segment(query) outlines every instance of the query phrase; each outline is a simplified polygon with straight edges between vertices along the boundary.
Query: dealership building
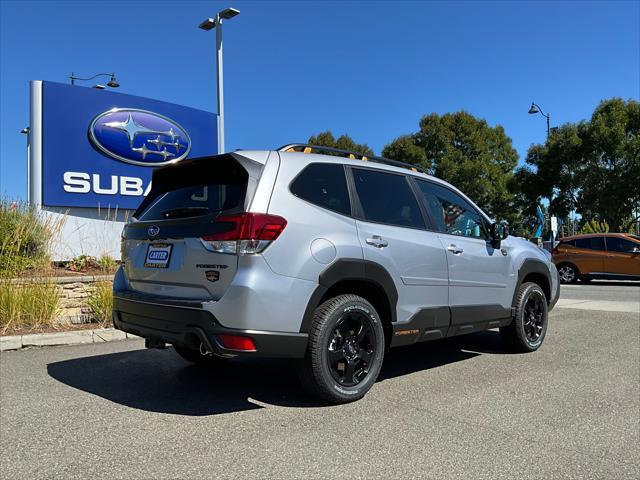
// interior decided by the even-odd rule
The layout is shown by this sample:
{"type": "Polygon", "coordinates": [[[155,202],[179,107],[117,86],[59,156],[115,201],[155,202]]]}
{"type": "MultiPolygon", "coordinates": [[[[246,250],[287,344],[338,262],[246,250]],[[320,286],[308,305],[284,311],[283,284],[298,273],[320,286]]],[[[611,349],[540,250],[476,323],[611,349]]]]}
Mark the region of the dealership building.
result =
{"type": "Polygon", "coordinates": [[[54,260],[66,260],[82,254],[96,256],[107,254],[120,259],[119,243],[122,229],[151,187],[153,169],[189,158],[214,155],[218,152],[218,116],[214,113],[152,99],[66,84],[33,80],[30,84],[30,105],[28,193],[29,202],[61,226],[60,237],[53,243],[51,255],[54,260]]]}

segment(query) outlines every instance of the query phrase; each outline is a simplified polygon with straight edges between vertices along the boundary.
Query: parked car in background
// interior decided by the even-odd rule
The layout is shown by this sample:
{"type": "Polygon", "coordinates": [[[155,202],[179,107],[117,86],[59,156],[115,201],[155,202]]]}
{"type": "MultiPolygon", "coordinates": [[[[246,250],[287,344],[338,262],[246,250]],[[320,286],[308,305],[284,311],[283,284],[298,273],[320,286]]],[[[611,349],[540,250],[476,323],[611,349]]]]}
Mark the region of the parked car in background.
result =
{"type": "Polygon", "coordinates": [[[630,280],[640,280],[640,237],[630,234],[616,233],[578,235],[562,238],[553,251],[553,260],[557,267],[562,283],[573,283],[579,280],[586,282],[596,278],[605,279],[630,280]]]}

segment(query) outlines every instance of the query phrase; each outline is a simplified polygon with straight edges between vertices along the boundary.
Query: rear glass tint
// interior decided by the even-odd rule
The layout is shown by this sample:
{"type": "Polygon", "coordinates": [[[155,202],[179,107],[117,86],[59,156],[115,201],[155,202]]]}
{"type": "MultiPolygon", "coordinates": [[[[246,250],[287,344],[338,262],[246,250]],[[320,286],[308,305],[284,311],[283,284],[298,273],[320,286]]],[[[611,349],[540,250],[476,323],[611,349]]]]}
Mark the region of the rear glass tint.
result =
{"type": "Polygon", "coordinates": [[[294,195],[320,207],[346,215],[351,215],[351,210],[344,168],[341,164],[325,164],[317,163],[308,165],[291,184],[291,191],[294,195]]]}
{"type": "Polygon", "coordinates": [[[167,192],[158,197],[151,206],[142,213],[139,220],[159,220],[204,215],[239,209],[243,203],[246,190],[246,183],[210,183],[188,186],[167,192]]]}
{"type": "Polygon", "coordinates": [[[159,169],[154,172],[151,193],[142,203],[135,215],[139,220],[146,221],[164,220],[215,214],[223,212],[243,212],[249,176],[247,172],[235,159],[228,157],[215,157],[211,159],[198,160],[159,169]]]}

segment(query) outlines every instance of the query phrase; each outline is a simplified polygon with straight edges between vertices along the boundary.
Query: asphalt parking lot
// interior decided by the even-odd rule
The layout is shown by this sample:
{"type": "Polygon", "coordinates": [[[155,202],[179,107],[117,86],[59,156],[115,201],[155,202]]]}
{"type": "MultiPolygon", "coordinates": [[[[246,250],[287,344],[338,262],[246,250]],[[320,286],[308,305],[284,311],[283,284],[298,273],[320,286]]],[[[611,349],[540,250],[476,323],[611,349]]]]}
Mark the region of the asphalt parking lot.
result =
{"type": "Polygon", "coordinates": [[[638,478],[640,471],[640,284],[593,283],[563,287],[560,305],[552,313],[545,345],[535,354],[515,355],[503,352],[497,331],[393,350],[387,359],[381,378],[364,400],[343,406],[322,406],[301,392],[291,366],[285,361],[232,361],[224,372],[207,372],[187,364],[171,350],[144,350],[140,340],[1,353],[0,367],[0,470],[3,478],[199,478],[204,477],[251,478],[602,478],[607,479],[638,478]]]}

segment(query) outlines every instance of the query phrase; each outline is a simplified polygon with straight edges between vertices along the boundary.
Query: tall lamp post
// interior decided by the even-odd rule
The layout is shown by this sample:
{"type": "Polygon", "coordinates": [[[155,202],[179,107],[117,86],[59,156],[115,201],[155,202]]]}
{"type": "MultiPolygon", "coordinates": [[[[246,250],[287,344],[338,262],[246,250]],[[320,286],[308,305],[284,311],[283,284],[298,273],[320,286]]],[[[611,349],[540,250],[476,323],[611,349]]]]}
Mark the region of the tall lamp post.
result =
{"type": "Polygon", "coordinates": [[[225,149],[224,142],[224,108],[223,85],[223,55],[222,32],[222,26],[223,20],[228,20],[238,15],[240,11],[233,8],[227,8],[217,13],[215,18],[206,18],[199,26],[199,28],[207,31],[217,27],[216,32],[216,43],[217,87],[218,121],[218,154],[224,153],[225,149]]]}
{"type": "Polygon", "coordinates": [[[540,106],[533,102],[532,102],[531,106],[528,112],[530,114],[534,114],[539,113],[543,116],[546,117],[547,129],[547,137],[549,137],[550,131],[550,114],[545,114],[540,107],[540,106]]]}

